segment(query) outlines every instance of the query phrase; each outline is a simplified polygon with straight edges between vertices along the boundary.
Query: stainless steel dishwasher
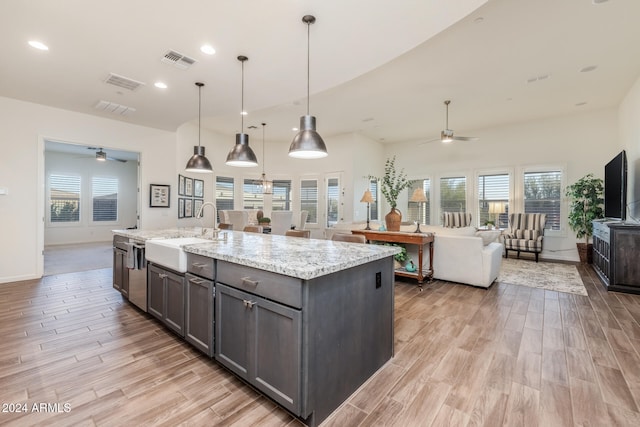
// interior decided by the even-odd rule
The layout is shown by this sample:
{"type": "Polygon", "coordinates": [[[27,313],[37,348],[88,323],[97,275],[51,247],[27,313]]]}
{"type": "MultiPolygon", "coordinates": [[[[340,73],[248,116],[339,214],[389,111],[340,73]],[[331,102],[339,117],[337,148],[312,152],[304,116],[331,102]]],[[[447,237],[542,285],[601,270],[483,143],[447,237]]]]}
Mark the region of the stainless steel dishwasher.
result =
{"type": "Polygon", "coordinates": [[[120,291],[124,297],[143,311],[147,312],[147,274],[144,242],[141,242],[121,236],[115,235],[113,241],[114,258],[113,269],[113,284],[114,288],[120,291]]]}

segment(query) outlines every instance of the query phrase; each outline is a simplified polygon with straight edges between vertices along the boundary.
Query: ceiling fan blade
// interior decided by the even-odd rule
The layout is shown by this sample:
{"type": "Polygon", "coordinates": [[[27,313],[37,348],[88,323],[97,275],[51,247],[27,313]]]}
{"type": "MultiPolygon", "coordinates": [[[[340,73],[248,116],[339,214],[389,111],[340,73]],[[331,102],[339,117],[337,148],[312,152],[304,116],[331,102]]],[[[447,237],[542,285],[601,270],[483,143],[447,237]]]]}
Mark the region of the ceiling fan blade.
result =
{"type": "Polygon", "coordinates": [[[480,139],[477,137],[471,137],[457,136],[453,136],[454,141],[455,140],[464,141],[476,141],[480,139]]]}
{"type": "Polygon", "coordinates": [[[116,158],[111,157],[107,156],[107,160],[114,161],[116,161],[126,163],[127,161],[127,160],[116,158]]]}
{"type": "Polygon", "coordinates": [[[441,142],[441,140],[440,138],[436,138],[434,139],[433,139],[425,141],[419,143],[419,145],[424,145],[430,143],[437,142],[441,142]]]}

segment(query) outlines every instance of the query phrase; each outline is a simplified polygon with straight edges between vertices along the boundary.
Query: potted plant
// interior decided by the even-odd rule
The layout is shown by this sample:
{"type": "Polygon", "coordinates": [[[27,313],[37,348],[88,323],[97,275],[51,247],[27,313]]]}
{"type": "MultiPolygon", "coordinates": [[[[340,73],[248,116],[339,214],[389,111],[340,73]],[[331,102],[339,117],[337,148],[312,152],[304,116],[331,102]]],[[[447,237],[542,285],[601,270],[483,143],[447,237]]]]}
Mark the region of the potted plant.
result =
{"type": "Polygon", "coordinates": [[[588,174],[566,188],[565,194],[570,200],[568,220],[569,227],[575,232],[578,239],[585,238],[584,243],[577,243],[578,251],[581,263],[592,263],[592,246],[591,239],[593,231],[592,220],[603,218],[603,183],[602,179],[593,177],[593,174],[588,174]]]}
{"type": "Polygon", "coordinates": [[[374,179],[381,183],[381,191],[385,199],[392,209],[385,217],[386,229],[389,231],[399,231],[402,218],[402,214],[397,208],[397,199],[400,193],[411,185],[413,181],[407,179],[404,169],[401,169],[399,173],[396,171],[395,162],[395,156],[391,159],[387,159],[385,163],[385,173],[383,177],[368,176],[368,179],[374,179]]]}
{"type": "Polygon", "coordinates": [[[270,225],[271,220],[270,219],[269,217],[261,217],[259,218],[258,219],[258,224],[261,225],[266,226],[270,225]]]}

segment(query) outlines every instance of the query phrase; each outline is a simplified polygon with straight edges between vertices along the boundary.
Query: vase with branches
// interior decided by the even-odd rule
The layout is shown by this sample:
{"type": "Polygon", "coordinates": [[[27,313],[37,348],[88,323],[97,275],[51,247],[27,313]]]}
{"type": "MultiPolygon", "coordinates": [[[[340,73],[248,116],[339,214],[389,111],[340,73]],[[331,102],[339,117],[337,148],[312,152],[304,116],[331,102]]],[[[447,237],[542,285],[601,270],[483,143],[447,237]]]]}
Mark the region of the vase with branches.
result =
{"type": "Polygon", "coordinates": [[[397,200],[400,193],[409,187],[414,181],[408,180],[403,168],[398,172],[395,165],[396,156],[385,161],[384,175],[380,177],[369,175],[367,179],[374,179],[380,183],[380,187],[382,194],[387,202],[391,206],[391,211],[385,216],[386,228],[390,231],[399,231],[402,218],[402,214],[397,208],[397,200]]]}

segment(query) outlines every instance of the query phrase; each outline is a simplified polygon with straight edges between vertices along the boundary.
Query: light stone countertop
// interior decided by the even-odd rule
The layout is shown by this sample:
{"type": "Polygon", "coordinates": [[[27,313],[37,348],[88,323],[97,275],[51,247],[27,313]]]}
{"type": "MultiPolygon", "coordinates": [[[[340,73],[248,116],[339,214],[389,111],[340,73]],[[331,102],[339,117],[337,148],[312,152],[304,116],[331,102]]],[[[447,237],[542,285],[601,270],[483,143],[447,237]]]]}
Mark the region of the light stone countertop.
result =
{"type": "Polygon", "coordinates": [[[222,230],[214,240],[211,231],[203,236],[195,229],[165,229],[163,230],[114,230],[113,233],[139,241],[151,239],[189,237],[206,237],[212,239],[211,242],[185,245],[183,249],[187,252],[276,273],[307,280],[353,267],[400,253],[400,248],[393,246],[337,242],[329,240],[312,239],[226,230],[222,230]]]}

